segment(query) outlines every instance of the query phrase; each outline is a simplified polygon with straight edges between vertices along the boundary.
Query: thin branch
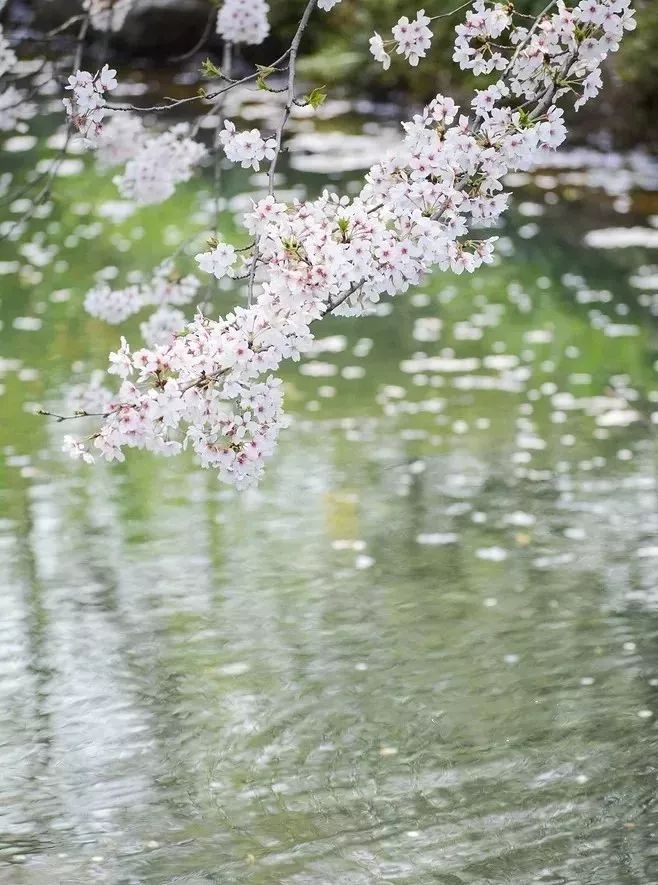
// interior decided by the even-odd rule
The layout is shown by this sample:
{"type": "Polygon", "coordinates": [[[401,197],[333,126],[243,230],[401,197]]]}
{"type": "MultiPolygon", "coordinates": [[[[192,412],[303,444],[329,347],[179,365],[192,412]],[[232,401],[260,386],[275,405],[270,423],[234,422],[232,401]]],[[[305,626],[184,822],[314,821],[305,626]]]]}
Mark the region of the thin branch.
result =
{"type": "Polygon", "coordinates": [[[41,416],[54,417],[59,424],[64,421],[78,419],[88,417],[97,417],[106,418],[113,413],[112,411],[106,412],[94,413],[83,410],[77,411],[71,415],[63,415],[42,409],[38,409],[34,414],[41,416]]]}
{"type": "MultiPolygon", "coordinates": [[[[168,104],[143,107],[132,105],[115,105],[109,104],[105,106],[106,110],[121,112],[131,111],[144,113],[149,112],[162,112],[171,110],[185,104],[197,101],[211,101],[223,95],[236,87],[255,80],[260,76],[260,72],[256,71],[238,80],[231,81],[228,86],[211,93],[202,93],[179,99],[164,96],[168,104]]],[[[275,68],[286,60],[291,50],[287,49],[285,53],[269,66],[275,68]]]]}
{"type": "Polygon", "coordinates": [[[543,96],[528,117],[529,121],[536,121],[547,110],[560,86],[559,82],[567,73],[579,54],[578,49],[571,52],[567,57],[563,65],[558,78],[547,89],[543,96]]]}
{"type": "Polygon", "coordinates": [[[86,14],[83,19],[79,33],[78,32],[76,51],[73,64],[73,73],[81,68],[80,67],[84,50],[84,43],[88,31],[90,20],[90,14],[86,14]]]}
{"type": "MultiPolygon", "coordinates": [[[[72,133],[70,122],[67,127],[65,141],[57,156],[46,173],[44,185],[33,199],[30,209],[14,222],[0,238],[0,242],[8,240],[19,225],[25,223],[31,219],[43,201],[47,198],[53,181],[65,157],[72,133]]],[[[82,61],[85,40],[88,30],[91,15],[87,14],[82,19],[81,26],[76,39],[76,50],[72,68],[73,72],[79,69],[82,61]]]]}
{"type": "Polygon", "coordinates": [[[228,373],[229,368],[227,367],[209,375],[203,375],[189,383],[180,390],[181,395],[193,388],[206,386],[222,377],[224,375],[228,373]]]}
{"type": "Polygon", "coordinates": [[[473,5],[472,0],[466,0],[468,1],[455,8],[445,13],[435,15],[430,18],[430,21],[433,21],[450,17],[462,10],[473,5]]]}
{"type": "Polygon", "coordinates": [[[269,184],[268,192],[271,197],[274,191],[274,178],[282,144],[283,133],[291,113],[295,97],[296,60],[303,35],[316,4],[317,0],[309,0],[305,9],[290,47],[290,54],[288,68],[287,98],[282,120],[276,132],[276,143],[274,156],[271,162],[268,175],[269,184]]]}
{"type": "Polygon", "coordinates": [[[50,39],[66,31],[73,25],[88,18],[88,15],[79,14],[72,16],[61,25],[44,34],[44,39],[50,39]]]}
{"type": "MultiPolygon", "coordinates": [[[[271,161],[268,173],[268,196],[274,196],[274,180],[279,157],[281,152],[283,133],[291,113],[295,98],[296,62],[302,38],[316,4],[317,0],[310,0],[307,4],[294,36],[289,50],[287,96],[283,116],[275,136],[276,142],[273,157],[271,161]]],[[[260,256],[260,249],[257,242],[252,258],[248,286],[248,306],[252,306],[254,295],[254,289],[256,269],[260,256]]]]}
{"type": "Polygon", "coordinates": [[[175,63],[184,61],[191,57],[203,47],[209,37],[212,27],[217,15],[217,7],[212,3],[209,13],[202,35],[194,46],[189,50],[179,55],[172,56],[170,60],[175,63]]]}
{"type": "Polygon", "coordinates": [[[337,297],[335,301],[328,301],[326,307],[320,316],[323,318],[332,312],[360,289],[362,288],[366,281],[362,279],[362,281],[352,284],[346,292],[337,297]]]}
{"type": "MultiPolygon", "coordinates": [[[[220,152],[220,132],[222,128],[222,117],[221,113],[224,103],[224,98],[223,96],[218,99],[213,108],[213,112],[217,113],[218,117],[213,136],[214,166],[213,177],[215,208],[215,228],[217,233],[219,226],[220,204],[221,169],[220,152]]],[[[222,62],[222,69],[230,78],[232,63],[232,44],[225,41],[224,46],[222,62]]]]}

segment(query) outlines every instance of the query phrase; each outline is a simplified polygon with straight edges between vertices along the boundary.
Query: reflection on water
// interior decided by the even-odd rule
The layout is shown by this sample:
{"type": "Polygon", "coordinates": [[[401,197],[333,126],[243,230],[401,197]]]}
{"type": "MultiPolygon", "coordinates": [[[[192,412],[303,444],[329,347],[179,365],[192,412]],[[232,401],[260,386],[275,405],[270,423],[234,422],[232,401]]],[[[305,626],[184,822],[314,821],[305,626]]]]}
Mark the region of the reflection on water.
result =
{"type": "MultiPolygon", "coordinates": [[[[98,264],[153,265],[161,255],[132,252],[135,243],[154,241],[154,214],[103,216],[104,237],[88,246],[82,187],[67,179],[71,200],[54,208],[44,237],[18,259],[10,247],[0,256],[9,286],[2,302],[0,572],[3,576],[0,628],[0,881],[17,885],[64,883],[369,883],[373,882],[645,885],[658,881],[655,799],[658,575],[656,452],[655,314],[658,262],[649,238],[616,248],[580,247],[585,232],[634,227],[651,230],[655,201],[642,163],[624,170],[643,192],[612,187],[605,198],[592,171],[556,170],[523,183],[502,247],[506,260],[470,279],[440,277],[368,320],[328,322],[314,354],[287,375],[289,405],[295,418],[260,490],[238,497],[192,465],[135,455],[123,466],[88,469],[58,458],[60,430],[31,416],[34,403],[50,402],[74,366],[83,376],[115,341],[115,332],[80,314],[80,296],[98,264]],[[46,263],[39,259],[53,242],[59,246],[46,263]]],[[[194,208],[190,189],[173,201],[170,238],[178,215],[194,208]]],[[[301,126],[300,149],[313,154],[313,140],[301,126]]],[[[110,185],[96,199],[112,199],[110,185]]]]}

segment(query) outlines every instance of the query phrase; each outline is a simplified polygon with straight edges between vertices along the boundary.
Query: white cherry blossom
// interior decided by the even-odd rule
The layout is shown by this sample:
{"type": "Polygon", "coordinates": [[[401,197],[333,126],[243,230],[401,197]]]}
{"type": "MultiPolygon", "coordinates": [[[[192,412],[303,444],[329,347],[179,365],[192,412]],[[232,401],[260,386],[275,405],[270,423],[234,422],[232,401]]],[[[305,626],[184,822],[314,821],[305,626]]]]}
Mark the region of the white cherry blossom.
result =
{"type": "Polygon", "coordinates": [[[101,133],[106,104],[105,93],[117,87],[116,71],[111,69],[106,63],[102,69],[94,75],[87,71],[79,70],[69,77],[66,89],[71,91],[71,97],[62,99],[68,117],[90,145],[101,133]]]}
{"type": "Polygon", "coordinates": [[[205,155],[206,151],[203,145],[188,136],[189,128],[186,124],[179,124],[164,132],[145,139],[134,156],[128,160],[124,171],[114,179],[121,195],[143,205],[158,203],[167,199],[174,193],[176,185],[190,179],[196,166],[205,155]]]}
{"type": "Polygon", "coordinates": [[[269,5],[265,0],[224,0],[219,10],[216,25],[217,33],[226,41],[230,43],[242,43],[256,45],[262,43],[269,33],[269,23],[268,19],[269,5]]]}
{"type": "Polygon", "coordinates": [[[17,57],[5,35],[1,23],[0,26],[0,77],[12,70],[17,61],[17,57]]]}
{"type": "Polygon", "coordinates": [[[390,68],[391,58],[390,54],[386,51],[384,42],[381,36],[376,31],[374,36],[370,38],[369,44],[370,46],[370,51],[376,61],[380,62],[384,70],[388,70],[390,68]]]}
{"type": "Polygon", "coordinates": [[[275,155],[276,143],[275,138],[263,139],[259,130],[255,128],[251,130],[238,131],[232,121],[225,120],[223,129],[218,136],[226,156],[231,162],[238,163],[244,168],[252,168],[258,172],[260,168],[260,163],[266,160],[271,161],[275,155]]]}
{"type": "Polygon", "coordinates": [[[219,279],[226,275],[235,262],[236,256],[236,251],[231,245],[224,243],[218,243],[211,251],[203,252],[196,255],[195,258],[201,270],[214,276],[219,279]]]}
{"type": "Polygon", "coordinates": [[[417,11],[416,20],[411,21],[405,16],[401,17],[392,30],[393,37],[397,44],[396,51],[408,60],[411,66],[417,66],[420,58],[425,57],[427,50],[431,46],[432,32],[428,27],[431,20],[425,13],[423,9],[417,11]]]}

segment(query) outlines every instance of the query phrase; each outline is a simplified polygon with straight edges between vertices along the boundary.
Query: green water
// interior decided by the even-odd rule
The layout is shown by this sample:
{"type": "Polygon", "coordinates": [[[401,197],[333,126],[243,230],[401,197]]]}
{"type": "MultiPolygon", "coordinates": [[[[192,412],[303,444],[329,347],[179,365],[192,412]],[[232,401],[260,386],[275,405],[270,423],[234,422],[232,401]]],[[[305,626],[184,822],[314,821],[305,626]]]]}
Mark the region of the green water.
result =
{"type": "MultiPolygon", "coordinates": [[[[378,882],[651,885],[658,882],[656,794],[658,591],[656,492],[656,248],[585,248],[585,232],[614,226],[651,228],[657,194],[634,189],[629,213],[619,213],[604,192],[571,179],[532,182],[519,191],[504,235],[507,258],[472,277],[439,276],[377,317],[327,321],[317,330],[325,348],[286,372],[288,406],[294,418],[259,490],[239,497],[188,461],[132,454],[124,465],[87,467],[68,461],[58,451],[64,428],[32,414],[38,405],[58,406],[62,386],[101,367],[118,331],[84,315],[80,301],[98,266],[148,269],[168,252],[161,231],[203,229],[194,185],[182,187],[174,200],[117,224],[103,219],[100,238],[84,238],[94,207],[117,197],[109,178],[59,178],[51,212],[29,229],[60,251],[41,269],[10,242],[0,246],[0,261],[19,261],[20,269],[0,276],[0,576],[0,882],[13,885],[262,883],[356,885],[378,882]]],[[[47,149],[1,155],[7,169],[35,163],[47,149]]],[[[227,175],[226,194],[240,194],[246,179],[227,175]]],[[[302,180],[312,192],[323,178],[305,173],[302,180]]]]}

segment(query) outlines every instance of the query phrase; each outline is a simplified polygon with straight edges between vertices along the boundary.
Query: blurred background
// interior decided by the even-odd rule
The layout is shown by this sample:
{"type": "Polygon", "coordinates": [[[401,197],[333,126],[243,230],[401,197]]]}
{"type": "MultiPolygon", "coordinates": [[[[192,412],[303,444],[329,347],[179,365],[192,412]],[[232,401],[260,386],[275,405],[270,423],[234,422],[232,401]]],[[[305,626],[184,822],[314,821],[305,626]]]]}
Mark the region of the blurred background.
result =
{"type": "MultiPolygon", "coordinates": [[[[40,109],[25,131],[0,133],[0,880],[3,885],[152,885],[440,883],[444,885],[652,885],[658,881],[656,782],[658,659],[658,163],[655,156],[657,4],[637,4],[639,25],[608,69],[605,90],[549,167],[506,179],[514,199],[500,231],[496,262],[470,277],[441,274],[360,320],[327,319],[318,329],[315,350],[283,374],[291,423],[259,489],[238,496],[186,457],[167,460],[132,451],[124,464],[84,466],[59,453],[63,434],[73,429],[34,415],[39,406],[58,410],[78,383],[101,380],[120,333],[135,341],[141,316],[117,330],[85,314],[81,302],[98,274],[121,285],[134,270],[146,273],[183,244],[179,267],[186,273],[214,223],[213,170],[204,168],[163,205],[141,208],[119,197],[112,176],[77,146],[70,145],[45,202],[35,198],[65,140],[60,84],[51,81],[33,97],[40,109]]],[[[449,60],[452,22],[438,30],[432,58],[415,73],[395,62],[386,74],[367,57],[369,31],[385,32],[413,4],[344,0],[329,16],[320,13],[304,47],[302,89],[327,83],[330,97],[315,115],[295,111],[276,187],[285,198],[313,196],[326,186],[354,194],[368,166],[400,138],[399,125],[439,88],[462,96],[471,87],[449,60]]],[[[123,100],[139,102],[195,91],[201,59],[220,55],[213,42],[180,63],[171,56],[193,48],[210,17],[206,3],[137,2],[120,34],[91,36],[83,64],[116,58],[123,100]]],[[[40,32],[78,10],[71,4],[45,1],[4,5],[3,24],[35,56],[40,32]]],[[[222,170],[220,234],[240,244],[239,216],[264,187],[264,175],[227,167],[222,170]]],[[[246,88],[230,94],[225,116],[268,130],[281,111],[264,92],[246,88]]],[[[272,2],[273,37],[240,61],[266,63],[287,45],[302,3],[272,2]]],[[[227,287],[215,295],[216,312],[226,312],[241,295],[227,287]]],[[[51,51],[66,57],[71,45],[63,38],[51,51]]]]}
{"type": "MultiPolygon", "coordinates": [[[[454,25],[459,22],[459,15],[437,23],[429,64],[413,70],[403,59],[395,56],[388,72],[368,62],[368,40],[374,30],[386,34],[402,14],[414,18],[419,6],[412,0],[343,0],[328,16],[316,16],[308,31],[306,45],[313,53],[305,58],[300,70],[347,95],[394,98],[398,101],[426,101],[439,91],[457,97],[470,95],[474,81],[468,72],[462,72],[451,60],[454,25]]],[[[576,134],[582,138],[603,130],[614,138],[616,146],[628,148],[638,143],[656,145],[658,138],[658,4],[652,0],[636,0],[634,5],[638,26],[635,32],[626,35],[621,49],[608,66],[606,89],[597,102],[577,116],[576,134]]],[[[215,6],[207,0],[133,0],[122,29],[110,38],[112,49],[139,63],[161,64],[196,45],[215,6]]],[[[55,26],[81,10],[79,0],[13,0],[5,6],[4,16],[37,33],[55,26]]],[[[277,58],[289,44],[304,6],[303,0],[274,0],[270,4],[271,35],[263,46],[244,51],[245,61],[277,58]]],[[[458,0],[427,0],[427,15],[435,16],[460,7],[458,0]]],[[[546,4],[543,0],[520,0],[513,5],[518,12],[538,14],[546,4]]],[[[220,46],[212,28],[206,47],[219,58],[220,46]]],[[[108,43],[106,35],[96,35],[102,48],[108,43]]]]}

